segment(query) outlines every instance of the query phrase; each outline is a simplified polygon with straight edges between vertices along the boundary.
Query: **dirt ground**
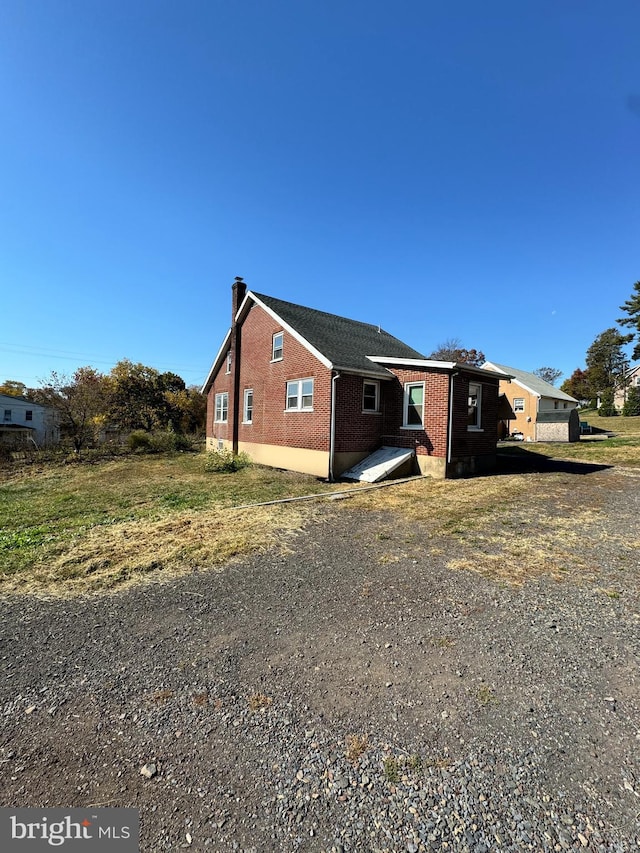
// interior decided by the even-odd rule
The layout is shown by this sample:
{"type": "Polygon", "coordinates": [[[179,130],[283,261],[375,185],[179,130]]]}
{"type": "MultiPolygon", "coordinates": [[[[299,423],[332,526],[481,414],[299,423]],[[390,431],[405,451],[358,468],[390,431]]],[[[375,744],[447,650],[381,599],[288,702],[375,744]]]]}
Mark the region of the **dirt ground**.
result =
{"type": "MultiPolygon", "coordinates": [[[[540,490],[548,476],[555,500],[537,519],[542,529],[561,503],[567,524],[578,517],[572,547],[576,558],[561,578],[532,565],[522,584],[509,584],[508,572],[488,573],[478,551],[478,528],[451,536],[360,499],[328,502],[306,528],[288,540],[284,549],[227,564],[221,571],[204,572],[111,595],[63,600],[9,597],[0,603],[0,804],[15,806],[131,806],[141,810],[142,849],[283,850],[483,849],[479,836],[444,839],[410,813],[416,841],[405,840],[405,816],[390,816],[390,803],[404,791],[427,790],[436,771],[441,789],[453,771],[461,778],[454,797],[487,798],[516,778],[510,797],[532,813],[513,828],[497,806],[503,849],[632,850],[640,844],[640,571],[637,553],[640,477],[623,470],[551,465],[544,473],[521,473],[524,501],[529,476],[540,490]],[[368,760],[363,798],[359,806],[342,799],[332,780],[343,765],[363,773],[356,743],[368,760]],[[319,766],[317,796],[295,789],[314,761],[319,766]],[[406,768],[410,756],[413,777],[395,779],[389,759],[406,768]],[[585,522],[584,507],[592,505],[599,509],[585,522]],[[143,765],[153,765],[152,779],[140,774],[143,765]]],[[[494,567],[505,538],[505,521],[517,517],[514,506],[482,520],[482,540],[492,543],[494,567]]],[[[515,540],[524,532],[515,524],[506,535],[515,540]]]]}

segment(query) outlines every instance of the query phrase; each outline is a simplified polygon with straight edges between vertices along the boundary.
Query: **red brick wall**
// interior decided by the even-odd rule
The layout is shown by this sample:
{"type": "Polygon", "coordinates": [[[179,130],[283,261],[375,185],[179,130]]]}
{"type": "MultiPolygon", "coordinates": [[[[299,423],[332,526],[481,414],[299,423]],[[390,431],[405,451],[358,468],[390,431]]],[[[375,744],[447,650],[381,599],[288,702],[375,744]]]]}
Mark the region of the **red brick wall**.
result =
{"type": "Polygon", "coordinates": [[[475,374],[461,372],[454,377],[454,426],[452,440],[452,458],[494,454],[496,449],[498,421],[497,411],[498,405],[498,381],[488,380],[475,374]],[[469,382],[481,383],[482,387],[481,408],[481,425],[482,431],[467,430],[469,382]]]}
{"type": "Polygon", "coordinates": [[[342,374],[337,381],[336,398],[336,415],[335,448],[336,452],[372,452],[382,445],[382,432],[385,388],[389,383],[384,381],[380,381],[381,411],[377,413],[363,411],[363,377],[349,374],[342,374]]]}
{"type": "Polygon", "coordinates": [[[226,352],[225,357],[220,368],[214,379],[213,384],[208,393],[207,402],[206,436],[223,439],[231,441],[231,424],[230,415],[228,423],[214,423],[215,409],[215,393],[228,392],[230,403],[232,396],[232,374],[226,374],[226,352]]]}
{"type": "MultiPolygon", "coordinates": [[[[254,304],[241,325],[238,415],[238,441],[329,451],[331,372],[314,356],[288,333],[284,331],[284,356],[281,361],[271,362],[273,334],[283,329],[260,307],[254,304]],[[287,380],[314,378],[313,412],[285,412],[287,380]],[[248,387],[253,389],[253,423],[249,425],[242,424],[244,392],[248,387]]],[[[207,436],[231,439],[231,421],[233,414],[230,408],[228,425],[213,424],[213,409],[215,393],[226,390],[231,391],[231,376],[225,375],[226,363],[224,361],[208,395],[207,436]]]]}
{"type": "Polygon", "coordinates": [[[384,419],[382,443],[386,445],[413,448],[417,455],[426,455],[446,458],[447,446],[448,399],[449,375],[443,372],[406,370],[390,367],[397,380],[383,384],[384,396],[384,419]],[[404,385],[413,382],[424,382],[425,386],[424,420],[423,429],[403,429],[404,385]]]}

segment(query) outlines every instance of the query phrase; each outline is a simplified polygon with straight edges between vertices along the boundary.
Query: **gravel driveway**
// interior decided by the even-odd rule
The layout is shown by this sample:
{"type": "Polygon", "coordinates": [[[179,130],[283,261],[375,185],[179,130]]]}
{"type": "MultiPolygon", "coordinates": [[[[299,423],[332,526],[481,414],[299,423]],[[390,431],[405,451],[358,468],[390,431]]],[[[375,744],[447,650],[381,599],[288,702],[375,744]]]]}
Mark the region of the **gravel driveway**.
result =
{"type": "MultiPolygon", "coordinates": [[[[70,600],[5,599],[0,604],[0,804],[16,806],[130,806],[141,810],[142,850],[279,851],[627,851],[640,849],[640,574],[637,561],[610,541],[600,550],[597,528],[584,531],[584,546],[598,566],[596,582],[569,574],[561,583],[543,576],[518,587],[447,567],[452,553],[472,548],[434,535],[392,514],[360,510],[347,500],[325,504],[315,520],[290,543],[286,554],[272,552],[230,564],[218,573],[197,573],[168,584],[154,584],[114,595],[70,600]]],[[[597,494],[605,510],[600,521],[638,540],[640,478],[613,469],[562,475],[567,514],[597,494]]]]}

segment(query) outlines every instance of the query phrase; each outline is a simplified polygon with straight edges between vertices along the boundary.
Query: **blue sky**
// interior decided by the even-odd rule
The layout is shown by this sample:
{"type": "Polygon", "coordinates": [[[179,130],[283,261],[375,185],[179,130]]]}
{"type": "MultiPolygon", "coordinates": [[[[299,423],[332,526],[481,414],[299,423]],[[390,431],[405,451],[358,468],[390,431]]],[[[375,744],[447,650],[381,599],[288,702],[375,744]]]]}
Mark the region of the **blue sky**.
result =
{"type": "Polygon", "coordinates": [[[230,285],[237,274],[258,292],[377,324],[427,354],[448,337],[482,350],[490,360],[529,370],[548,364],[570,375],[597,334],[614,324],[640,273],[640,7],[636,0],[436,3],[429,0],[252,0],[220,2],[213,0],[2,0],[0,21],[0,376],[34,385],[53,369],[66,373],[88,363],[106,372],[120,358],[179,373],[189,385],[202,383],[230,322],[230,285]]]}

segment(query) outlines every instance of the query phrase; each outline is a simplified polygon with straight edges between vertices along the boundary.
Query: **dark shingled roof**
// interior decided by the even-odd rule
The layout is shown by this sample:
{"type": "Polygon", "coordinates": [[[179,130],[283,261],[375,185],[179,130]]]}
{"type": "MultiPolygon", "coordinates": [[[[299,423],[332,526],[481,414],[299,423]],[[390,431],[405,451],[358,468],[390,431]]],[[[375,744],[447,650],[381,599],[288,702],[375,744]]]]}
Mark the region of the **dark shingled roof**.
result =
{"type": "Polygon", "coordinates": [[[536,419],[538,423],[566,423],[575,418],[577,422],[579,419],[576,409],[569,409],[565,410],[558,410],[538,412],[536,419]]]}
{"type": "Polygon", "coordinates": [[[331,362],[334,367],[362,371],[372,374],[388,375],[388,371],[383,367],[368,360],[366,356],[382,355],[390,357],[423,359],[424,355],[383,330],[374,325],[352,320],[336,315],[294,304],[252,291],[254,295],[331,362]]]}

